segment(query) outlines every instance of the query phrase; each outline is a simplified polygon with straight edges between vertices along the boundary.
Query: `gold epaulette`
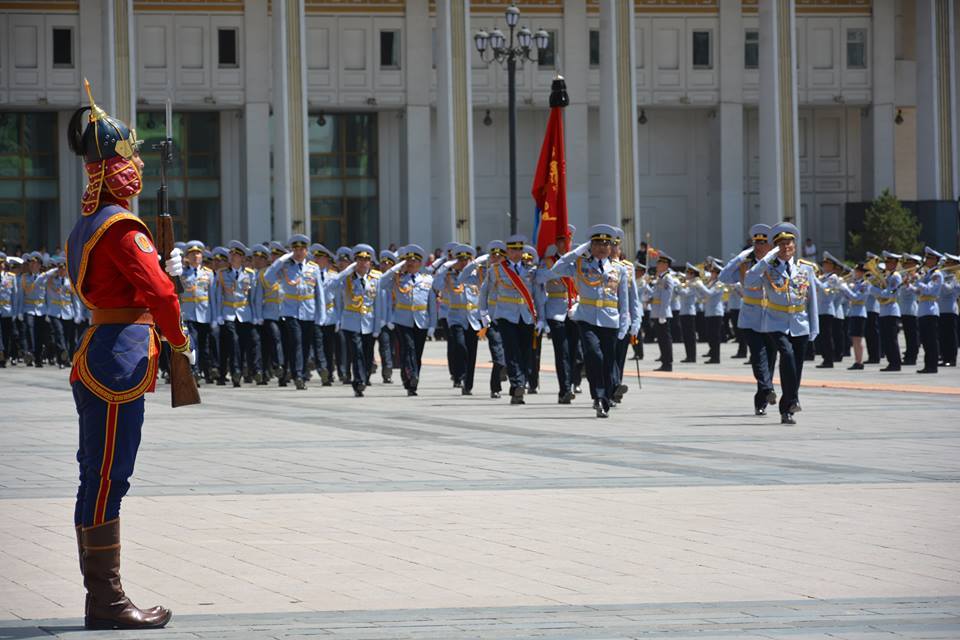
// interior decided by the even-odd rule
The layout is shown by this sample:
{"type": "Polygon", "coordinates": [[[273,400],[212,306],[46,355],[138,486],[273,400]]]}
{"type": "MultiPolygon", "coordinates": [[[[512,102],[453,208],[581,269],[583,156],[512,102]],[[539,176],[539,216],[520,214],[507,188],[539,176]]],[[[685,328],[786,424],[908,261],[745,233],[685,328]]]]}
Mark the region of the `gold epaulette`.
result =
{"type": "Polygon", "coordinates": [[[308,265],[312,265],[318,267],[319,269],[319,264],[312,260],[308,260],[307,263],[308,265]]]}
{"type": "Polygon", "coordinates": [[[368,273],[372,276],[377,278],[382,277],[383,273],[381,271],[374,269],[370,269],[372,270],[368,273]]]}
{"type": "Polygon", "coordinates": [[[798,259],[798,263],[806,265],[814,268],[818,265],[815,263],[803,258],[799,258],[801,259],[798,259]]]}
{"type": "Polygon", "coordinates": [[[248,273],[255,273],[255,271],[253,268],[247,267],[243,269],[245,270],[244,271],[248,273]]]}

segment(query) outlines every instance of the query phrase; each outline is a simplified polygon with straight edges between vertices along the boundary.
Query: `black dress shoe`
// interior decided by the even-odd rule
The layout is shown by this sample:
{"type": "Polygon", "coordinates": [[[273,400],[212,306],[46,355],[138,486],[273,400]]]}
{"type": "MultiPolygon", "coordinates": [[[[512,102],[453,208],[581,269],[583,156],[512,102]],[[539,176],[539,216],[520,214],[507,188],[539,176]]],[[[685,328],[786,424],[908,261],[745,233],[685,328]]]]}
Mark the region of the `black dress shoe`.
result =
{"type": "Polygon", "coordinates": [[[758,416],[765,416],[767,412],[766,411],[766,407],[764,406],[757,406],[759,407],[755,407],[755,415],[758,416]]]}
{"type": "Polygon", "coordinates": [[[848,366],[848,370],[863,370],[864,368],[864,364],[862,363],[858,363],[854,362],[849,368],[848,366]]]}
{"type": "Polygon", "coordinates": [[[501,397],[501,393],[497,391],[491,391],[490,396],[493,399],[500,399],[501,397]]]}
{"type": "Polygon", "coordinates": [[[218,386],[225,386],[226,384],[226,382],[224,378],[218,378],[216,384],[218,386]]]}
{"type": "Polygon", "coordinates": [[[772,406],[777,403],[777,397],[776,392],[771,390],[772,391],[768,391],[766,398],[768,405],[772,406]]]}
{"type": "Polygon", "coordinates": [[[801,406],[798,402],[795,402],[791,404],[789,408],[788,413],[792,415],[796,413],[798,413],[802,411],[802,407],[801,406]]]}
{"type": "Polygon", "coordinates": [[[596,417],[599,418],[608,418],[609,414],[607,403],[603,400],[599,400],[595,403],[596,417]]]}
{"type": "Polygon", "coordinates": [[[620,403],[624,395],[628,390],[628,386],[621,384],[614,389],[612,396],[612,401],[616,403],[620,403]]]}
{"type": "Polygon", "coordinates": [[[719,364],[721,360],[713,358],[710,358],[703,363],[706,364],[719,364]]]}
{"type": "Polygon", "coordinates": [[[297,390],[303,390],[307,389],[305,380],[301,378],[296,378],[295,381],[295,385],[297,390]]]}
{"type": "Polygon", "coordinates": [[[559,394],[558,404],[570,404],[573,398],[573,394],[569,392],[559,394]]]}
{"type": "Polygon", "coordinates": [[[832,362],[830,363],[822,363],[818,365],[815,367],[821,369],[834,368],[834,364],[832,362]]]}
{"type": "Polygon", "coordinates": [[[232,378],[232,384],[234,388],[238,388],[241,387],[241,382],[240,378],[232,378]]]}
{"type": "Polygon", "coordinates": [[[925,367],[916,371],[916,373],[921,374],[934,374],[938,373],[938,369],[934,368],[929,368],[925,367]]]}
{"type": "Polygon", "coordinates": [[[902,361],[902,365],[907,366],[914,366],[917,364],[916,359],[905,359],[902,361]]]}
{"type": "Polygon", "coordinates": [[[461,391],[461,395],[464,396],[471,396],[473,395],[472,390],[462,386],[461,391]]]}
{"type": "Polygon", "coordinates": [[[518,387],[513,389],[511,393],[511,399],[510,404],[515,405],[520,405],[525,404],[524,397],[524,387],[518,387]]]}
{"type": "Polygon", "coordinates": [[[781,424],[786,425],[795,425],[796,422],[792,414],[788,413],[783,413],[785,414],[781,414],[781,424]]]}
{"type": "Polygon", "coordinates": [[[533,387],[528,389],[526,393],[531,395],[535,395],[538,394],[538,389],[537,387],[533,387]]]}
{"type": "Polygon", "coordinates": [[[680,361],[682,363],[695,363],[697,362],[695,358],[685,358],[680,361]]]}
{"type": "Polygon", "coordinates": [[[901,370],[901,366],[889,365],[879,370],[882,372],[898,372],[901,370]]]}
{"type": "Polygon", "coordinates": [[[418,395],[417,390],[412,388],[407,388],[407,393],[408,397],[416,396],[418,395]]]}
{"type": "Polygon", "coordinates": [[[881,360],[877,359],[867,359],[864,364],[879,364],[881,360]]]}
{"type": "Polygon", "coordinates": [[[453,382],[453,388],[462,388],[462,382],[458,380],[457,380],[453,382]]]}

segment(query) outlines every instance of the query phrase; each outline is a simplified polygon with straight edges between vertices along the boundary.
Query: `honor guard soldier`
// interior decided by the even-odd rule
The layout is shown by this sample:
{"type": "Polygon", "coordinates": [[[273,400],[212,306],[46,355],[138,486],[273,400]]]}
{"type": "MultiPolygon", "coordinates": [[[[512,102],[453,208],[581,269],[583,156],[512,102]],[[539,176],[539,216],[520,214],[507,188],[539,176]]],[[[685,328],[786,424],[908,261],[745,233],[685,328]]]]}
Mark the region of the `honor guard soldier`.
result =
{"type": "MultiPolygon", "coordinates": [[[[392,299],[392,291],[382,290],[382,299],[379,303],[384,311],[381,317],[377,336],[378,348],[381,364],[381,376],[384,384],[392,384],[392,373],[395,366],[394,361],[399,349],[399,344],[396,338],[395,331],[388,328],[389,315],[392,299]]],[[[393,251],[386,249],[380,251],[379,258],[379,269],[381,273],[393,267],[397,262],[397,254],[393,251]]]]}
{"type": "Polygon", "coordinates": [[[776,360],[777,349],[769,334],[764,332],[765,294],[762,284],[747,285],[744,280],[748,269],[765,256],[771,247],[769,240],[770,226],[765,224],[754,224],[750,230],[752,245],[727,263],[718,276],[718,280],[727,284],[741,286],[741,308],[738,320],[738,326],[743,334],[748,345],[753,375],[757,383],[757,390],[754,396],[755,415],[762,416],[766,414],[766,407],[776,404],[777,400],[772,381],[772,375],[776,360]]]}
{"type": "Polygon", "coordinates": [[[187,265],[180,277],[183,290],[180,300],[182,314],[193,345],[198,353],[198,361],[194,369],[195,377],[199,378],[201,371],[208,383],[213,381],[213,373],[219,372],[218,363],[219,346],[213,338],[213,327],[217,317],[214,310],[220,308],[213,270],[202,265],[205,248],[202,242],[195,240],[190,240],[185,247],[187,265]]]}
{"type": "Polygon", "coordinates": [[[256,278],[253,270],[244,266],[247,249],[241,242],[234,240],[229,243],[229,267],[222,269],[217,275],[217,296],[220,303],[218,314],[218,323],[220,327],[220,377],[216,384],[221,385],[225,384],[225,377],[229,367],[233,387],[241,387],[241,374],[244,361],[253,360],[251,369],[260,377],[262,374],[259,353],[259,338],[254,339],[252,296],[256,278]]]}
{"type": "Polygon", "coordinates": [[[898,339],[901,312],[898,301],[898,292],[903,280],[897,269],[901,255],[885,250],[882,253],[886,273],[883,282],[871,282],[870,292],[876,299],[879,306],[879,320],[881,336],[882,351],[889,364],[880,371],[893,372],[901,370],[901,357],[898,339]]]}
{"type": "Polygon", "coordinates": [[[706,336],[709,347],[708,358],[704,363],[708,364],[719,364],[720,360],[719,356],[720,348],[722,322],[724,315],[724,304],[723,299],[725,291],[723,284],[717,279],[722,268],[718,261],[714,260],[705,264],[705,268],[709,273],[707,281],[697,280],[691,286],[700,297],[704,310],[706,336]]]}
{"type": "Polygon", "coordinates": [[[316,243],[310,246],[310,252],[320,271],[320,281],[324,288],[326,303],[325,317],[322,324],[317,325],[313,342],[314,358],[321,380],[322,386],[331,386],[336,365],[337,344],[339,339],[338,330],[342,305],[342,300],[329,289],[338,272],[334,267],[335,256],[324,244],[316,243]]]}
{"type": "Polygon", "coordinates": [[[452,363],[455,386],[461,388],[461,394],[465,396],[472,395],[478,343],[478,333],[483,327],[479,306],[480,279],[475,270],[460,281],[460,274],[475,257],[475,251],[470,245],[460,244],[453,248],[454,258],[446,262],[437,269],[434,276],[433,286],[435,290],[442,290],[448,304],[448,341],[452,346],[452,363]]]}
{"type": "Polygon", "coordinates": [[[660,354],[660,360],[661,364],[657,371],[672,372],[673,354],[673,345],[670,321],[673,316],[672,303],[676,281],[670,273],[673,258],[661,252],[658,257],[656,265],[656,273],[654,281],[646,287],[650,300],[650,315],[655,328],[660,354]]]}
{"type": "Polygon", "coordinates": [[[32,252],[24,255],[24,270],[21,274],[18,282],[16,311],[18,320],[23,322],[24,361],[27,366],[35,365],[38,369],[43,366],[43,348],[46,340],[45,321],[44,323],[46,282],[55,273],[55,269],[41,272],[42,255],[38,252],[32,252]]]}
{"type": "Polygon", "coordinates": [[[622,396],[625,389],[616,388],[617,341],[626,338],[630,328],[629,295],[628,280],[621,265],[610,258],[616,232],[612,225],[595,225],[589,230],[590,240],[560,258],[550,270],[555,277],[574,277],[579,295],[579,301],[574,316],[579,326],[588,378],[597,418],[607,418],[612,400],[615,396],[622,396]]]}
{"type": "Polygon", "coordinates": [[[7,360],[13,358],[15,341],[14,320],[15,316],[14,307],[17,296],[17,276],[8,269],[8,256],[0,251],[0,368],[5,368],[7,360]]]}
{"type": "Polygon", "coordinates": [[[940,335],[940,348],[941,366],[950,367],[956,367],[958,348],[958,307],[958,296],[960,296],[960,283],[958,279],[960,260],[960,256],[944,253],[944,260],[941,270],[943,274],[943,282],[938,300],[938,305],[940,313],[939,327],[940,335]]]}
{"type": "Polygon", "coordinates": [[[398,255],[402,260],[385,272],[380,279],[380,286],[392,297],[388,328],[397,331],[400,344],[400,359],[402,380],[409,396],[417,395],[424,345],[427,337],[433,338],[437,323],[436,297],[433,287],[433,276],[421,272],[425,251],[418,245],[412,244],[401,248],[398,255]]]}
{"type": "Polygon", "coordinates": [[[546,249],[543,263],[537,273],[538,286],[536,291],[538,314],[542,322],[546,323],[545,332],[550,335],[554,353],[559,392],[558,403],[563,404],[570,404],[575,397],[573,389],[574,365],[573,343],[580,338],[578,332],[572,335],[569,328],[575,321],[568,317],[577,303],[578,297],[575,281],[571,276],[556,277],[551,270],[559,257],[556,245],[551,245],[546,249]]]}
{"type": "Polygon", "coordinates": [[[375,334],[379,333],[382,310],[379,282],[381,271],[372,268],[372,259],[375,254],[373,248],[366,244],[358,244],[352,250],[353,262],[333,278],[331,283],[327,285],[326,294],[332,294],[341,299],[340,330],[346,338],[352,360],[352,385],[356,397],[363,397],[365,388],[369,385],[374,353],[375,334]]]}
{"type": "Polygon", "coordinates": [[[264,274],[272,261],[270,249],[265,244],[256,244],[250,248],[254,272],[255,281],[252,300],[255,330],[259,337],[260,351],[263,373],[257,380],[257,385],[267,385],[271,375],[281,376],[285,361],[279,319],[280,318],[281,296],[279,282],[270,283],[265,279],[264,274]]]}
{"type": "Polygon", "coordinates": [[[864,370],[864,338],[866,331],[867,313],[866,306],[869,295],[869,286],[864,279],[865,273],[864,265],[860,263],[854,269],[854,281],[849,284],[841,282],[839,288],[841,293],[848,302],[848,328],[855,361],[847,370],[864,370]]]}
{"type": "Polygon", "coordinates": [[[285,349],[286,362],[298,390],[305,390],[306,366],[316,324],[323,324],[326,311],[326,301],[319,266],[308,259],[309,238],[301,233],[290,237],[289,244],[292,250],[275,261],[263,274],[267,283],[279,283],[282,300],[280,313],[285,349]]]}
{"type": "Polygon", "coordinates": [[[524,395],[534,339],[534,331],[537,320],[533,296],[535,269],[524,265],[521,260],[526,238],[521,235],[513,235],[506,240],[506,259],[490,267],[482,285],[480,296],[481,311],[489,313],[493,321],[497,326],[503,342],[510,387],[511,404],[524,404],[524,395]],[[492,309],[489,303],[490,296],[496,296],[496,305],[492,309]]]}
{"type": "Polygon", "coordinates": [[[766,300],[763,331],[771,335],[780,356],[780,377],[782,389],[779,406],[782,424],[796,424],[794,414],[800,411],[799,390],[807,342],[815,339],[819,332],[819,317],[816,297],[813,290],[815,275],[812,264],[796,258],[796,242],[799,232],[793,224],[783,221],[771,229],[771,239],[775,246],[745,274],[744,287],[763,287],[766,300]]]}
{"type": "Polygon", "coordinates": [[[60,256],[52,259],[57,272],[47,279],[46,315],[49,320],[59,369],[70,364],[75,347],[75,323],[77,301],[73,293],[71,282],[67,274],[66,260],[60,256]]]}
{"type": "Polygon", "coordinates": [[[916,365],[919,349],[918,301],[916,293],[909,286],[903,286],[909,278],[913,276],[919,268],[922,261],[921,257],[915,254],[903,253],[901,258],[903,283],[898,292],[898,301],[901,313],[901,325],[905,340],[905,349],[902,359],[902,365],[912,366],[916,365]]]}
{"type": "Polygon", "coordinates": [[[937,373],[939,361],[939,334],[938,327],[940,315],[939,300],[944,280],[943,274],[938,268],[943,255],[927,245],[924,250],[922,274],[915,272],[909,276],[906,286],[916,295],[919,337],[924,353],[924,366],[916,372],[923,374],[937,373]]]}
{"type": "Polygon", "coordinates": [[[160,261],[148,227],[130,212],[130,199],[141,191],[143,164],[138,155],[139,142],[133,130],[95,105],[87,84],[90,106],[77,110],[70,119],[67,133],[70,150],[84,157],[88,183],[82,199],[82,212],[66,244],[69,274],[78,296],[92,312],[92,324],[78,349],[71,376],[80,429],[79,448],[80,482],[74,516],[87,595],[84,623],[88,629],[135,629],[164,627],[173,614],[163,606],[140,610],[125,596],[120,580],[120,505],[129,485],[141,437],[144,412],[144,393],[154,390],[160,346],[154,322],[174,351],[195,360],[188,337],[182,329],[179,304],[170,278],[182,274],[181,251],[174,249],[161,270],[160,261]]]}
{"type": "MultiPolygon", "coordinates": [[[[488,293],[486,310],[482,309],[480,314],[483,327],[478,338],[487,338],[492,364],[490,383],[490,398],[500,399],[502,390],[502,382],[507,379],[506,362],[502,338],[496,324],[491,321],[490,310],[495,310],[497,303],[496,292],[488,293]]],[[[498,239],[487,244],[487,254],[478,257],[465,267],[458,279],[458,283],[463,283],[475,270],[481,282],[481,288],[489,273],[491,268],[503,261],[506,256],[506,244],[498,239]]]]}

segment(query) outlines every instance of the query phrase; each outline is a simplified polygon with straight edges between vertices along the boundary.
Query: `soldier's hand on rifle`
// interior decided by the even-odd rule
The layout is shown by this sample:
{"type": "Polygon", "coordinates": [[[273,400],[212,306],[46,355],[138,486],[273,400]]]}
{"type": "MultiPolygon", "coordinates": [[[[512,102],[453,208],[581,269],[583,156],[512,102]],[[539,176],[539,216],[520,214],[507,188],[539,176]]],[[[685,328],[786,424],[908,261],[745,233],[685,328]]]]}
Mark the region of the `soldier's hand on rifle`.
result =
{"type": "Polygon", "coordinates": [[[182,252],[179,248],[175,248],[169,253],[169,258],[165,263],[165,272],[171,277],[177,277],[181,276],[183,272],[182,256],[182,252]]]}
{"type": "Polygon", "coordinates": [[[195,367],[197,359],[196,351],[193,347],[189,351],[184,354],[187,358],[190,365],[195,367]]]}

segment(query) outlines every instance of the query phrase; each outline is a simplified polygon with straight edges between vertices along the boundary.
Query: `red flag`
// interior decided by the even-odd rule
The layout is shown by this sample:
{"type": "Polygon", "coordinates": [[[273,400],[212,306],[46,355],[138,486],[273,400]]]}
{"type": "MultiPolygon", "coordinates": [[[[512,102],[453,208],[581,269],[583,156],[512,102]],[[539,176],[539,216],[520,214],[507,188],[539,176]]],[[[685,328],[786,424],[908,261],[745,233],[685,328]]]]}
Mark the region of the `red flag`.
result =
{"type": "Polygon", "coordinates": [[[534,225],[537,252],[543,256],[548,245],[555,244],[558,237],[568,237],[568,216],[566,198],[565,159],[562,106],[552,106],[532,188],[532,195],[536,203],[536,212],[537,218],[534,225]]]}

